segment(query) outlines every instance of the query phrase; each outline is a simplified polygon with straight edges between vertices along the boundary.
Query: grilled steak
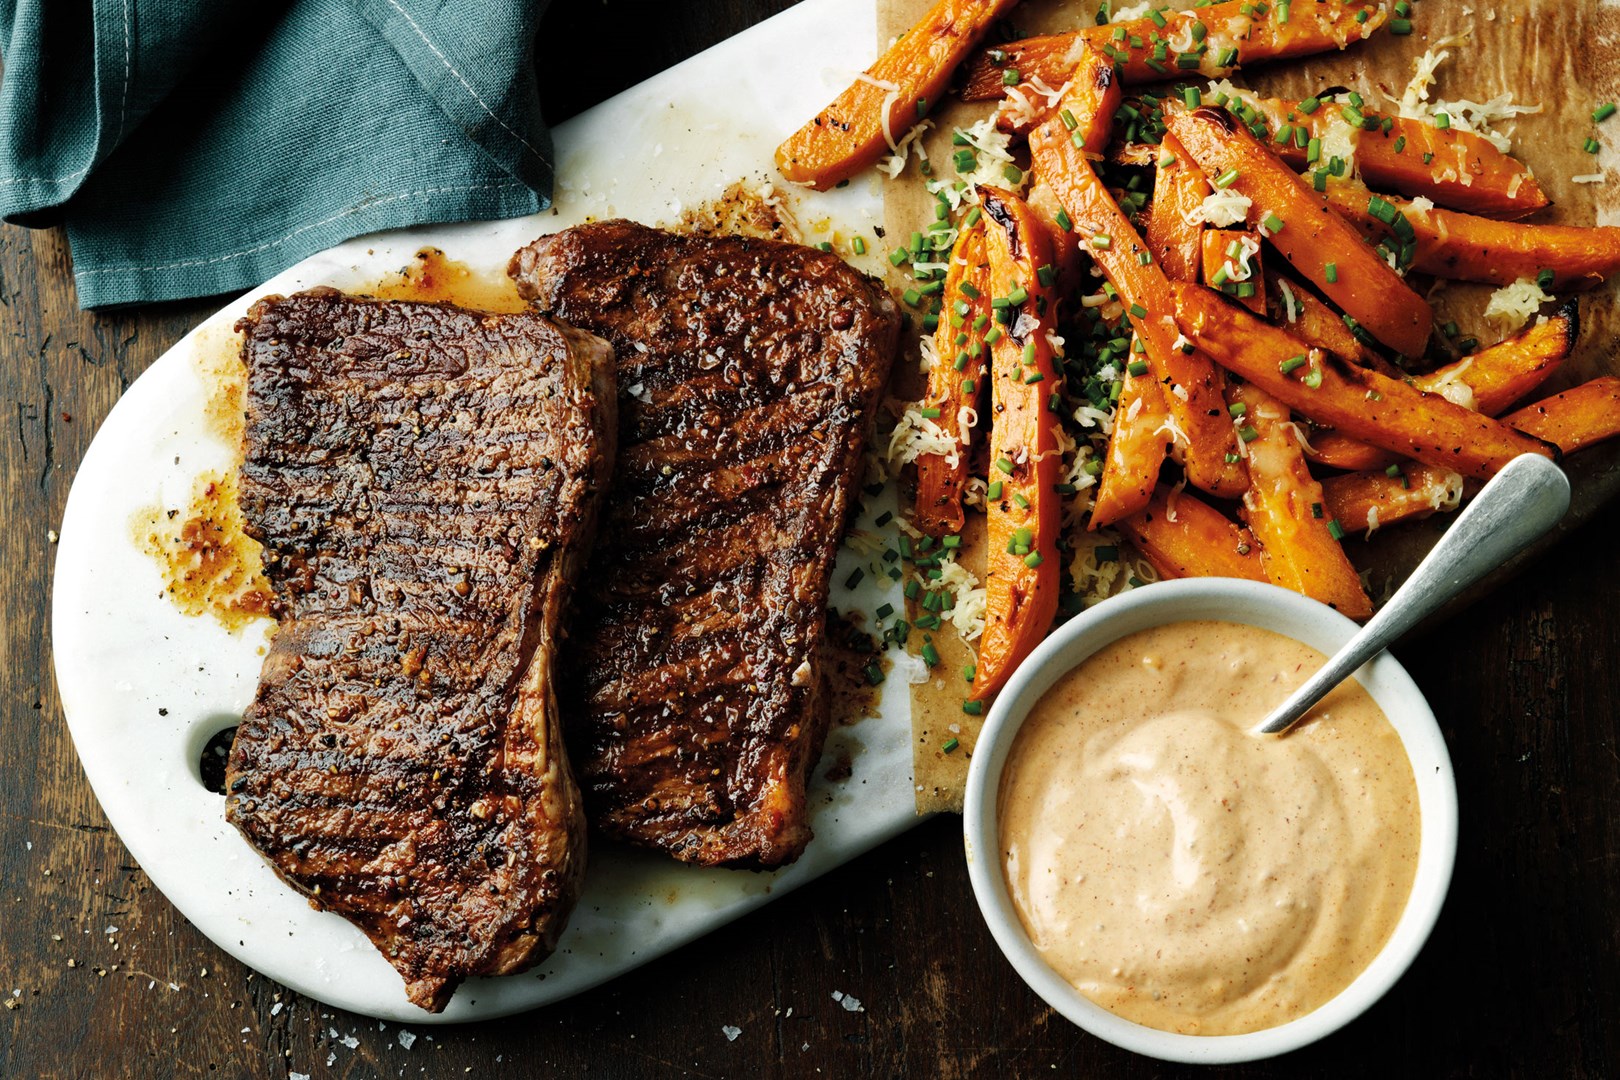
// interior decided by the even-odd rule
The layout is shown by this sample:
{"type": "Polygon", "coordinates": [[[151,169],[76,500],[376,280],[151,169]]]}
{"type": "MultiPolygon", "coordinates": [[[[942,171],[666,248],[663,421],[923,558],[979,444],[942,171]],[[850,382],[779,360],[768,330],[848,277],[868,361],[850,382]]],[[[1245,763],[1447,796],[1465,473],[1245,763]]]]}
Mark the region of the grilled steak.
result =
{"type": "Polygon", "coordinates": [[[362,928],[404,978],[411,1001],[439,1012],[463,977],[520,971],[552,951],[578,893],[584,861],[583,813],[561,740],[552,671],[565,595],[592,535],[598,494],[610,477],[614,430],[611,352],[603,341],[532,314],[489,315],[438,304],[364,301],[322,290],[259,302],[241,323],[249,379],[241,500],[249,532],[262,543],[280,625],[229,757],[227,816],[291,886],[362,928]]]}
{"type": "Polygon", "coordinates": [[[767,867],[794,860],[811,836],[804,791],[828,724],[819,653],[832,564],[900,327],[896,306],[885,290],[832,255],[796,245],[739,238],[684,238],[623,221],[611,220],[544,237],[516,254],[509,270],[535,305],[611,341],[618,361],[621,447],[610,508],[584,583],[564,669],[570,746],[592,823],[604,832],[699,864],[767,867]]]}

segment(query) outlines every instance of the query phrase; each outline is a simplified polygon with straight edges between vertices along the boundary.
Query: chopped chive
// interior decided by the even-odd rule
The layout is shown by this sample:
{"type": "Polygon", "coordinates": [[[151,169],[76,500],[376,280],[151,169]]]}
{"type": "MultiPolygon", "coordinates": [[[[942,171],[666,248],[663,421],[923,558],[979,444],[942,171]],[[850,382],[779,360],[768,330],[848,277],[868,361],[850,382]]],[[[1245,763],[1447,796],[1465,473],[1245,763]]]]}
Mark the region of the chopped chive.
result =
{"type": "Polygon", "coordinates": [[[1545,291],[1553,285],[1555,278],[1555,274],[1553,270],[1549,268],[1540,270],[1537,275],[1537,281],[1538,287],[1545,291]]]}
{"type": "Polygon", "coordinates": [[[1306,356],[1302,355],[1297,355],[1284,360],[1279,365],[1279,371],[1283,374],[1289,374],[1300,367],[1304,366],[1307,362],[1306,356]]]}
{"type": "Polygon", "coordinates": [[[976,716],[981,715],[983,711],[983,704],[981,701],[969,700],[965,700],[962,705],[962,710],[964,714],[976,716]]]}
{"type": "Polygon", "coordinates": [[[1148,314],[1147,310],[1138,303],[1131,303],[1129,310],[1130,314],[1138,319],[1145,318],[1148,314]]]}
{"type": "MultiPolygon", "coordinates": [[[[956,737],[952,737],[944,742],[941,747],[942,751],[947,754],[954,752],[959,746],[959,741],[956,737]]],[[[926,646],[925,651],[929,648],[932,646],[926,646]]]]}
{"type": "Polygon", "coordinates": [[[1583,150],[1589,154],[1596,154],[1600,152],[1601,147],[1598,141],[1594,138],[1588,137],[1583,144],[1583,150]]]}
{"type": "Polygon", "coordinates": [[[866,244],[863,238],[858,236],[853,238],[852,243],[852,248],[856,255],[864,255],[867,249],[866,244]]]}
{"type": "Polygon", "coordinates": [[[1412,34],[1413,24],[1409,19],[1401,18],[1390,19],[1389,26],[1391,35],[1403,36],[1412,34]]]}
{"type": "Polygon", "coordinates": [[[1071,111],[1065,108],[1061,111],[1060,116],[1065,126],[1068,130],[1075,130],[1078,126],[1078,122],[1071,111]]]}
{"type": "Polygon", "coordinates": [[[1234,46],[1229,46],[1221,52],[1217,59],[1217,66],[1223,68],[1232,67],[1236,62],[1238,58],[1238,49],[1234,46]]]}
{"type": "Polygon", "coordinates": [[[963,294],[971,299],[976,299],[981,296],[981,292],[970,281],[963,281],[960,286],[960,290],[963,294]]]}
{"type": "Polygon", "coordinates": [[[1345,533],[1343,529],[1339,524],[1336,519],[1328,521],[1327,530],[1331,538],[1336,541],[1340,541],[1344,539],[1345,533]]]}
{"type": "Polygon", "coordinates": [[[1434,116],[1434,125],[1437,129],[1444,130],[1449,129],[1450,125],[1450,118],[1448,114],[1443,112],[1437,112],[1434,116]]]}
{"type": "Polygon", "coordinates": [[[1000,500],[1003,489],[1003,481],[997,480],[987,485],[986,496],[991,501],[1000,500]]]}
{"type": "Polygon", "coordinates": [[[1022,172],[1015,165],[1009,164],[1003,168],[1003,177],[1011,184],[1016,185],[1020,183],[1022,179],[1022,172]]]}
{"type": "Polygon", "coordinates": [[[1166,26],[1166,20],[1161,9],[1154,9],[1149,12],[1149,17],[1161,29],[1166,26]]]}
{"type": "Polygon", "coordinates": [[[1241,402],[1229,404],[1228,411],[1230,416],[1234,418],[1241,418],[1246,414],[1247,408],[1246,404],[1241,402]]]}
{"type": "Polygon", "coordinates": [[[1149,369],[1149,364],[1144,361],[1133,361],[1128,365],[1127,370],[1130,375],[1138,377],[1148,374],[1149,369]]]}
{"type": "Polygon", "coordinates": [[[1246,443],[1252,441],[1258,437],[1258,432],[1252,425],[1244,425],[1239,428],[1237,433],[1240,439],[1246,443]]]}
{"type": "Polygon", "coordinates": [[[1285,222],[1274,213],[1269,213],[1262,223],[1269,232],[1276,233],[1283,230],[1285,222]]]}
{"type": "Polygon", "coordinates": [[[1007,458],[996,459],[995,467],[1004,473],[1010,475],[1013,471],[1014,467],[1012,462],[1007,458]]]}
{"type": "Polygon", "coordinates": [[[1313,114],[1320,108],[1321,102],[1319,98],[1315,96],[1311,96],[1299,102],[1299,111],[1307,115],[1313,114]]]}
{"type": "Polygon", "coordinates": [[[1313,174],[1313,187],[1316,192],[1326,192],[1326,182],[1329,174],[1327,169],[1318,169],[1313,174]]]}
{"type": "Polygon", "coordinates": [[[925,407],[919,410],[921,417],[932,419],[938,419],[940,415],[940,408],[936,406],[925,407]]]}
{"type": "Polygon", "coordinates": [[[1337,283],[1338,277],[1336,262],[1329,261],[1325,267],[1325,278],[1328,283],[1337,283]]]}
{"type": "Polygon", "coordinates": [[[1036,552],[1032,552],[1025,556],[1023,560],[1026,566],[1032,569],[1039,567],[1044,560],[1040,553],[1036,552]]]}
{"type": "Polygon", "coordinates": [[[1594,123],[1600,123],[1606,120],[1615,114],[1617,110],[1617,103],[1609,102],[1600,106],[1593,112],[1592,117],[1594,123]]]}
{"type": "Polygon", "coordinates": [[[1198,88],[1190,86],[1184,88],[1182,94],[1184,102],[1188,108],[1199,108],[1202,104],[1201,94],[1198,88]]]}
{"type": "Polygon", "coordinates": [[[1152,262],[1152,258],[1150,253],[1146,251],[1138,253],[1138,261],[1141,266],[1149,266],[1152,262]]]}
{"type": "Polygon", "coordinates": [[[1021,81],[1019,69],[1014,68],[1009,68],[1004,70],[1002,77],[1002,86],[1015,86],[1021,81]]]}
{"type": "Polygon", "coordinates": [[[1022,509],[1029,509],[1030,505],[1029,500],[1020,492],[1014,491],[1011,496],[1013,502],[1022,509]]]}
{"type": "Polygon", "coordinates": [[[881,668],[875,662],[867,666],[864,670],[865,675],[869,684],[874,686],[879,685],[884,682],[885,676],[881,668]]]}
{"type": "Polygon", "coordinates": [[[909,255],[907,249],[903,248],[897,248],[888,256],[889,260],[893,266],[897,267],[906,261],[909,255]]]}
{"type": "Polygon", "coordinates": [[[974,206],[969,212],[963,220],[962,229],[972,228],[981,219],[982,211],[980,207],[974,206]]]}
{"type": "Polygon", "coordinates": [[[1219,189],[1224,189],[1228,187],[1239,178],[1240,174],[1239,170],[1234,167],[1227,170],[1219,175],[1214,182],[1214,186],[1219,189]]]}
{"type": "Polygon", "coordinates": [[[1321,386],[1322,378],[1321,371],[1313,367],[1302,380],[1309,389],[1316,389],[1321,386]]]}
{"type": "Polygon", "coordinates": [[[1056,214],[1055,219],[1058,225],[1066,232],[1072,230],[1072,222],[1064,210],[1060,209],[1056,214]]]}
{"type": "Polygon", "coordinates": [[[1022,305],[1028,298],[1028,292],[1023,286],[1017,286],[1007,296],[1008,303],[1013,306],[1022,305]]]}
{"type": "Polygon", "coordinates": [[[1388,466],[1385,471],[1386,475],[1392,478],[1401,476],[1402,472],[1401,467],[1397,462],[1388,466]]]}
{"type": "Polygon", "coordinates": [[[961,389],[964,395],[972,395],[976,390],[976,380],[970,378],[962,380],[961,389]]]}
{"type": "Polygon", "coordinates": [[[1105,250],[1111,247],[1112,243],[1111,235],[1100,233],[1091,237],[1090,244],[1093,248],[1100,250],[1105,250]]]}
{"type": "Polygon", "coordinates": [[[921,650],[921,657],[928,666],[932,667],[937,665],[940,661],[939,653],[932,642],[925,642],[921,650]]]}

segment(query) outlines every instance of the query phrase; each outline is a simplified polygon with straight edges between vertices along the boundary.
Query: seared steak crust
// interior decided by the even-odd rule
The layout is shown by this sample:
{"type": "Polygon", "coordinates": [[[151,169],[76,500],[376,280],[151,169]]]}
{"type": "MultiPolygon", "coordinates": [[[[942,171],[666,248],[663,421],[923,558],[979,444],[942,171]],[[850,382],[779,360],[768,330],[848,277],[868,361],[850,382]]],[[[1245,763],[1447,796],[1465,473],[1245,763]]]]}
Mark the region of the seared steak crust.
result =
{"type": "Polygon", "coordinates": [[[832,255],[796,245],[734,237],[680,237],[625,221],[610,221],[542,238],[515,255],[510,271],[535,305],[611,341],[618,362],[621,449],[608,516],[587,574],[565,666],[570,746],[593,824],[606,833],[704,865],[773,866],[796,859],[811,835],[804,793],[828,723],[820,659],[830,572],[900,328],[896,305],[883,288],[832,255]]]}
{"type": "Polygon", "coordinates": [[[404,978],[411,1001],[438,1012],[463,977],[519,971],[551,952],[576,898],[584,865],[583,814],[561,741],[551,670],[565,594],[592,533],[598,494],[610,476],[614,427],[611,353],[600,340],[534,315],[489,315],[438,304],[364,301],[321,290],[258,302],[241,324],[249,381],[241,500],[249,532],[262,543],[280,622],[254,699],[238,730],[228,764],[228,817],[291,886],[362,928],[404,978]]]}

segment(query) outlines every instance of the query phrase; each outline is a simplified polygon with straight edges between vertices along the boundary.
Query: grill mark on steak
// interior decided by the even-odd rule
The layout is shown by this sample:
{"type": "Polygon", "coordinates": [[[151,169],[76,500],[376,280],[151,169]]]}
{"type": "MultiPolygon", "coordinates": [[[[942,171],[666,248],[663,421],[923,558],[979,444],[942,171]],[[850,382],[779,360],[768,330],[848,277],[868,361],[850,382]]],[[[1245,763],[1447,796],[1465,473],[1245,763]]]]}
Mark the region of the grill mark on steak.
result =
{"type": "Polygon", "coordinates": [[[827,727],[827,706],[819,657],[831,568],[899,331],[897,307],[883,288],[829,253],[767,240],[679,237],[625,221],[586,225],[538,240],[514,256],[510,270],[524,298],[614,344],[621,395],[620,455],[603,543],[594,551],[568,653],[569,738],[592,822],[605,833],[700,864],[769,867],[796,859],[810,837],[804,791],[827,727]]]}
{"type": "Polygon", "coordinates": [[[610,477],[616,425],[611,351],[605,342],[533,314],[490,315],[437,304],[364,301],[320,290],[258,302],[241,324],[249,376],[241,499],[249,533],[262,543],[280,625],[232,748],[227,775],[227,816],[293,888],[361,927],[403,977],[412,1002],[439,1012],[462,978],[519,971],[551,953],[579,891],[584,862],[584,818],[563,745],[551,674],[565,594],[583,561],[601,491],[610,477]]]}

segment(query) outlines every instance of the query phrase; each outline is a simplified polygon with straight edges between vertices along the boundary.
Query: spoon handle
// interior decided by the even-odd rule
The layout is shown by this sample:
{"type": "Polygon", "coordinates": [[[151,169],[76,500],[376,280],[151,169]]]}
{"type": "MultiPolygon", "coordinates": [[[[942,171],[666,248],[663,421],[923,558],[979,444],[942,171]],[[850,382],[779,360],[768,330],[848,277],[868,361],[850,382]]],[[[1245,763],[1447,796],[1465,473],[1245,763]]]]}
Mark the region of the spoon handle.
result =
{"type": "Polygon", "coordinates": [[[1560,468],[1546,457],[1526,454],[1514,459],[1487,483],[1384,607],[1319,670],[1263,721],[1255,733],[1276,734],[1285,731],[1338,684],[1421,621],[1556,525],[1569,507],[1569,482],[1560,468]]]}

